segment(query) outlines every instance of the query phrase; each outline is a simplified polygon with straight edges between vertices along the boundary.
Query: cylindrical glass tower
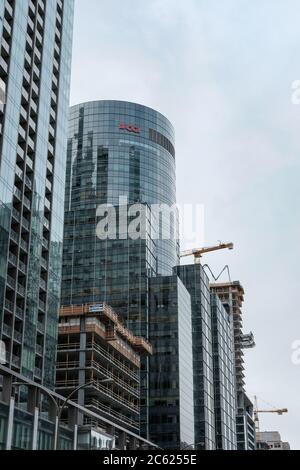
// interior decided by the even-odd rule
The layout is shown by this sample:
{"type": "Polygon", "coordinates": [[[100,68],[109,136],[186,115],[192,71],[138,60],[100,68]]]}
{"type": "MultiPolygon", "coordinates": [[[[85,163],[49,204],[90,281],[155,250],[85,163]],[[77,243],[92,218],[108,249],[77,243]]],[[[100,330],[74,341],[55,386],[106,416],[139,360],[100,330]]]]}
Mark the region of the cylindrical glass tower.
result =
{"type": "Polygon", "coordinates": [[[152,275],[172,275],[172,268],[179,263],[179,255],[177,229],[178,223],[177,214],[175,210],[176,196],[174,129],[171,124],[164,116],[150,108],[137,104],[119,101],[96,101],[73,106],[70,111],[66,190],[64,256],[62,304],[76,304],[86,302],[105,301],[122,314],[136,334],[147,335],[147,281],[152,275]],[[112,204],[118,212],[123,200],[130,206],[138,202],[146,207],[147,225],[145,240],[101,240],[97,237],[95,228],[98,222],[97,211],[98,207],[104,204],[112,204]],[[153,206],[161,204],[170,209],[171,218],[153,216],[153,206]],[[166,220],[170,220],[170,236],[158,237],[153,236],[166,225],[166,220]]]}
{"type": "MultiPolygon", "coordinates": [[[[69,124],[65,210],[62,298],[62,305],[105,302],[124,318],[128,327],[134,334],[149,338],[149,279],[158,275],[171,275],[173,267],[179,264],[178,223],[177,213],[174,209],[176,197],[174,131],[169,121],[159,113],[142,105],[118,101],[98,101],[78,105],[71,108],[69,124]],[[144,218],[141,222],[142,236],[135,238],[124,234],[124,219],[119,216],[126,209],[126,226],[135,220],[132,206],[138,204],[143,210],[144,218]],[[103,204],[108,210],[114,209],[116,228],[105,240],[98,236],[99,217],[104,215],[103,204]],[[163,204],[162,217],[158,208],[163,204]]],[[[142,435],[149,436],[149,365],[146,357],[143,362],[141,377],[141,403],[140,426],[142,435]]]]}

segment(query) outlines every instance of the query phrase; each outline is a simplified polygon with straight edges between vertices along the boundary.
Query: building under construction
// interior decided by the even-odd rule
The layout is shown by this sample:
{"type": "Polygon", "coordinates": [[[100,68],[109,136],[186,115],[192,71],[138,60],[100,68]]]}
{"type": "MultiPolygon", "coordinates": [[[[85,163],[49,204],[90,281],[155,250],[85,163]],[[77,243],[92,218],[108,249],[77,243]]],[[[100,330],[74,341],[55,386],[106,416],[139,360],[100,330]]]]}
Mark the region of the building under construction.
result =
{"type": "Polygon", "coordinates": [[[227,311],[231,314],[233,319],[234,337],[235,373],[237,401],[237,440],[238,450],[254,450],[256,446],[255,441],[255,426],[253,416],[253,404],[247,396],[245,391],[244,356],[244,349],[251,348],[255,346],[254,338],[252,333],[245,335],[243,332],[242,307],[244,299],[244,290],[239,281],[225,283],[211,284],[211,291],[218,295],[227,311]]]}
{"type": "Polygon", "coordinates": [[[265,432],[258,432],[257,435],[257,450],[291,450],[290,445],[288,442],[283,442],[281,438],[281,436],[279,432],[272,432],[269,431],[265,432]]]}
{"type": "Polygon", "coordinates": [[[56,386],[59,393],[66,396],[77,387],[84,386],[78,393],[78,404],[99,414],[134,432],[139,432],[140,388],[140,371],[141,355],[152,355],[152,346],[143,338],[134,336],[124,325],[119,316],[105,303],[97,304],[63,306],[60,311],[57,365],[57,377],[56,386]]]}

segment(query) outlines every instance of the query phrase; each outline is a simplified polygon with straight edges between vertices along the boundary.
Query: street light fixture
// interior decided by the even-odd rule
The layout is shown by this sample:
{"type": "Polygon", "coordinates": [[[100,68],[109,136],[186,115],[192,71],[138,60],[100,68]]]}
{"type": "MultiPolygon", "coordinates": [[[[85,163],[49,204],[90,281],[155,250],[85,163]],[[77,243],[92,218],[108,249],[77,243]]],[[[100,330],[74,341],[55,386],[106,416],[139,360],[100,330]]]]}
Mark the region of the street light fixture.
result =
{"type": "MultiPolygon", "coordinates": [[[[66,398],[60,406],[60,400],[56,400],[47,390],[37,384],[28,385],[28,384],[21,382],[15,382],[11,385],[20,387],[21,386],[35,386],[41,389],[52,401],[55,406],[56,410],[56,417],[55,428],[54,443],[53,450],[57,450],[59,438],[59,427],[62,414],[66,406],[71,399],[73,395],[75,395],[78,391],[94,384],[96,381],[90,381],[75,388],[66,398]]],[[[98,383],[105,384],[113,384],[115,380],[111,378],[107,378],[102,380],[98,381],[98,383]]]]}

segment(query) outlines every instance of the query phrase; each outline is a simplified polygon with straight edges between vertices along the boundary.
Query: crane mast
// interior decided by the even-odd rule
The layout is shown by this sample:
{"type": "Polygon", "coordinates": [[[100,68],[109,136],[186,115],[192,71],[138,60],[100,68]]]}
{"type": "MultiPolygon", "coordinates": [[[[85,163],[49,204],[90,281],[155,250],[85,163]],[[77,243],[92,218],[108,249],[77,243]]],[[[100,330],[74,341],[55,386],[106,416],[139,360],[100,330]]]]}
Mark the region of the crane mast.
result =
{"type": "Polygon", "coordinates": [[[259,433],[260,431],[259,420],[259,414],[262,413],[274,413],[280,415],[278,416],[282,416],[284,413],[288,413],[288,409],[287,408],[277,409],[272,409],[268,410],[262,409],[260,410],[258,407],[258,401],[256,396],[255,398],[255,402],[254,417],[256,433],[259,433]]]}

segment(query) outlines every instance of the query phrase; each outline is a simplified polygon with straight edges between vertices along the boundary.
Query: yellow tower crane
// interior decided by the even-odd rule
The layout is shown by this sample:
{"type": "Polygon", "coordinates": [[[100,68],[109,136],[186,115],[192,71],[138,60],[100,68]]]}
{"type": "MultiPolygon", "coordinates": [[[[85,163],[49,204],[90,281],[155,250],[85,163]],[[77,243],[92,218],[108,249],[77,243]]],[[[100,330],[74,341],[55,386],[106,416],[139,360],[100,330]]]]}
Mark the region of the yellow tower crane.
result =
{"type": "Polygon", "coordinates": [[[281,416],[285,413],[288,413],[288,409],[286,408],[280,409],[260,410],[258,407],[258,401],[256,396],[255,398],[255,405],[254,414],[255,428],[257,433],[261,432],[260,431],[259,422],[259,414],[262,413],[273,413],[277,414],[281,416]]]}
{"type": "Polygon", "coordinates": [[[233,243],[221,243],[218,245],[210,247],[206,247],[195,249],[189,250],[182,252],[180,256],[181,258],[190,256],[194,256],[195,262],[195,263],[199,263],[201,258],[203,254],[220,250],[227,249],[231,250],[235,247],[233,243]]]}

